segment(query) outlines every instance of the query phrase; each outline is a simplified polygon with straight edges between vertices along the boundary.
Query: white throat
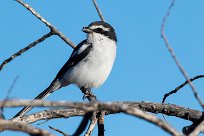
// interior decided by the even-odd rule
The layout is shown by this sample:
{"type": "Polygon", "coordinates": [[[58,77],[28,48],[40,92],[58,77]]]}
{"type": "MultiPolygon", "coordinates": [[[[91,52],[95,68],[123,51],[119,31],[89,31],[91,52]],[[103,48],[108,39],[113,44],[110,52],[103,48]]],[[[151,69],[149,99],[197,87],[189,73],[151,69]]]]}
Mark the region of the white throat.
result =
{"type": "Polygon", "coordinates": [[[93,32],[91,34],[90,32],[87,36],[88,42],[93,44],[94,43],[102,43],[106,42],[115,43],[116,46],[115,40],[114,42],[113,40],[108,38],[109,37],[104,36],[104,35],[93,32]]]}

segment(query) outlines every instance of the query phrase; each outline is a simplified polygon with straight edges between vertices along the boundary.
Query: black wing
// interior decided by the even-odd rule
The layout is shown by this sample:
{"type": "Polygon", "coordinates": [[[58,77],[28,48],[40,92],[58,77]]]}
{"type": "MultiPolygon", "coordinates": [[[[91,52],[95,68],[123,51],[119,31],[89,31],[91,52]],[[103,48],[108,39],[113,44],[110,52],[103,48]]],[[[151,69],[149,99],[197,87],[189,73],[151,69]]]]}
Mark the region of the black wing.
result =
{"type": "Polygon", "coordinates": [[[85,58],[90,52],[92,49],[92,45],[91,43],[87,43],[87,40],[83,40],[82,42],[77,45],[77,46],[73,51],[69,59],[68,60],[60,70],[55,78],[52,83],[57,79],[61,79],[68,69],[74,66],[79,62],[85,58]],[[78,50],[85,44],[89,44],[82,52],[78,53],[77,54],[78,50]]]}
{"type": "MultiPolygon", "coordinates": [[[[69,59],[64,65],[58,73],[54,80],[52,82],[49,87],[39,94],[35,99],[42,99],[46,97],[51,93],[53,92],[53,88],[54,88],[56,82],[54,82],[58,79],[61,79],[68,69],[75,65],[86,57],[92,49],[92,44],[87,43],[87,41],[85,40],[83,41],[77,45],[77,46],[72,53],[69,59]],[[88,44],[86,48],[83,51],[79,52],[80,48],[85,44],[88,44]]],[[[14,116],[14,118],[18,116],[21,116],[25,114],[33,108],[31,107],[24,107],[23,109],[14,116]]]]}

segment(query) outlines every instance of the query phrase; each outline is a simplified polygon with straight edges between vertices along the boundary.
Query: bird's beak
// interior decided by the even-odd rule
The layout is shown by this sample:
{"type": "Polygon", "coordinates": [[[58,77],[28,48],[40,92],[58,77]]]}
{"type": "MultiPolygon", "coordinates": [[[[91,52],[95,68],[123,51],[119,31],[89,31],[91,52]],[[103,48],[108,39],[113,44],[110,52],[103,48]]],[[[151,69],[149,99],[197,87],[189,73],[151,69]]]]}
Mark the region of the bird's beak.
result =
{"type": "Polygon", "coordinates": [[[82,31],[86,33],[90,33],[91,31],[88,27],[84,27],[83,26],[82,31]]]}

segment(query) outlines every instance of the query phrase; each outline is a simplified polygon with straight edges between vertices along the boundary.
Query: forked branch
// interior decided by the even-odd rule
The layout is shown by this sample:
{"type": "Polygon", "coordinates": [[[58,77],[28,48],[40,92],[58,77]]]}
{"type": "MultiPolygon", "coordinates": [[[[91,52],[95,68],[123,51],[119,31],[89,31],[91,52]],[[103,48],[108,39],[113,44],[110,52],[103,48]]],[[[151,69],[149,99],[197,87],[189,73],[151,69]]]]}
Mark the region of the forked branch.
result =
{"type": "Polygon", "coordinates": [[[165,30],[165,25],[168,17],[170,14],[171,10],[173,7],[175,3],[175,0],[172,0],[170,5],[163,19],[161,27],[161,36],[163,39],[167,48],[171,55],[171,56],[176,64],[180,71],[187,81],[190,87],[193,92],[196,99],[203,109],[204,109],[204,105],[198,94],[196,89],[190,80],[189,76],[188,75],[178,60],[174,52],[172,47],[170,45],[168,41],[168,39],[165,33],[164,28],[165,30]]]}

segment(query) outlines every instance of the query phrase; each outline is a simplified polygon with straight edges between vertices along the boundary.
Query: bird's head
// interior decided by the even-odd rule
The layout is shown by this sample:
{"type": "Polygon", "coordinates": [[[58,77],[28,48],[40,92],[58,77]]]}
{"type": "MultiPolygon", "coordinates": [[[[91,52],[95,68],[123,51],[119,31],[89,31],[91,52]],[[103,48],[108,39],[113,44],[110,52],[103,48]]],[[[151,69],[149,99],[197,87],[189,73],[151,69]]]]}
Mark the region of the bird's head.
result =
{"type": "Polygon", "coordinates": [[[109,24],[103,21],[94,21],[96,22],[92,22],[88,27],[83,27],[82,31],[86,33],[88,33],[88,39],[90,35],[90,37],[104,37],[109,38],[109,39],[114,41],[117,42],[117,39],[115,31],[113,27],[109,24]]]}

